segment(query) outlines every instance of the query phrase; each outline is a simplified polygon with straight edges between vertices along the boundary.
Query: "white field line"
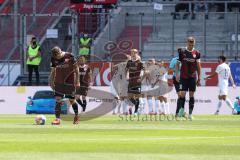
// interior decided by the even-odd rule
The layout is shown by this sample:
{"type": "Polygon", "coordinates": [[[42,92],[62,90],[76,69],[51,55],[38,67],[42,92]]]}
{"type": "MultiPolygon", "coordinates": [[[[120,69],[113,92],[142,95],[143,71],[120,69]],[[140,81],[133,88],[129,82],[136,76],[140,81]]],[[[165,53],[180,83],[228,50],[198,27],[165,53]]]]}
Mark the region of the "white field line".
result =
{"type": "Polygon", "coordinates": [[[145,138],[141,137],[137,138],[122,138],[118,137],[114,138],[84,138],[81,140],[92,141],[139,141],[139,140],[143,141],[147,141],[164,140],[183,140],[200,139],[225,139],[240,138],[240,136],[234,136],[218,137],[211,137],[201,136],[197,136],[195,137],[157,137],[145,138]]]}
{"type": "MultiPolygon", "coordinates": [[[[69,138],[63,141],[66,141],[64,142],[79,141],[91,141],[96,142],[96,141],[100,142],[113,141],[123,142],[122,141],[142,141],[153,141],[170,140],[186,140],[203,139],[235,139],[240,138],[240,136],[224,136],[218,137],[208,136],[201,136],[183,137],[148,137],[130,138],[122,138],[118,136],[111,138],[98,137],[100,138],[84,138],[79,137],[75,138],[69,138]]],[[[6,138],[4,139],[0,139],[0,142],[21,141],[32,141],[30,142],[41,141],[42,143],[42,137],[39,137],[39,139],[37,138],[33,140],[34,139],[10,139],[6,138]]],[[[53,139],[48,142],[55,142],[55,140],[53,139]]],[[[59,139],[56,141],[61,142],[63,142],[59,139]]]]}

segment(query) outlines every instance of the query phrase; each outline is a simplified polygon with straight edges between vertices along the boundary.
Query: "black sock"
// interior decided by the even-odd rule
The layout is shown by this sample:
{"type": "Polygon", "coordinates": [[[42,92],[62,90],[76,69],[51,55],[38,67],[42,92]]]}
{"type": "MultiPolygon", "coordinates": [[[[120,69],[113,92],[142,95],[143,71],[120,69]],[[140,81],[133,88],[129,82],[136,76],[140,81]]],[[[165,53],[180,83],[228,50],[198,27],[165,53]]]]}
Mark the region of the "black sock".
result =
{"type": "Polygon", "coordinates": [[[184,98],[180,97],[179,100],[179,109],[183,108],[184,109],[186,98],[185,100],[185,96],[184,98]]]}
{"type": "Polygon", "coordinates": [[[61,110],[61,102],[56,102],[55,109],[55,114],[56,118],[60,118],[61,110]]]}
{"type": "Polygon", "coordinates": [[[81,99],[76,99],[77,103],[82,106],[82,102],[81,99]]]}
{"type": "Polygon", "coordinates": [[[134,113],[137,113],[138,111],[139,105],[139,101],[138,97],[135,101],[135,109],[134,113]]]}
{"type": "Polygon", "coordinates": [[[178,97],[177,102],[176,114],[177,116],[180,109],[180,97],[179,99],[178,97]]]}
{"type": "Polygon", "coordinates": [[[78,115],[78,106],[76,102],[75,101],[72,105],[72,107],[74,111],[75,115],[78,115]]]}
{"type": "Polygon", "coordinates": [[[136,100],[133,98],[128,99],[135,105],[136,105],[136,100]]]}
{"type": "Polygon", "coordinates": [[[194,106],[194,101],[195,103],[194,97],[190,97],[189,104],[189,114],[192,114],[194,106]]]}
{"type": "Polygon", "coordinates": [[[83,112],[85,112],[87,104],[87,101],[85,100],[83,100],[82,106],[83,112]]]}

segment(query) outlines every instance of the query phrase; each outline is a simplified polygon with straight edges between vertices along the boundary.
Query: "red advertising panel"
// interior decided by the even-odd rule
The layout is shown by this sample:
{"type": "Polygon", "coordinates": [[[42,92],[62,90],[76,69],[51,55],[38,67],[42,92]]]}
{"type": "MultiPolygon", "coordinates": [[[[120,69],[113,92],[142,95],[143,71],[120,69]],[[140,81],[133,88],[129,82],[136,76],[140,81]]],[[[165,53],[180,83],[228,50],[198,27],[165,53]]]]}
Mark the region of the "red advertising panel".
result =
{"type": "Polygon", "coordinates": [[[207,86],[217,86],[218,84],[217,76],[216,76],[211,79],[206,80],[208,81],[203,81],[204,78],[209,75],[213,73],[213,71],[214,73],[218,65],[218,63],[201,63],[202,69],[201,74],[202,78],[201,76],[202,81],[201,79],[202,84],[200,85],[207,86]]]}
{"type": "Polygon", "coordinates": [[[94,85],[97,86],[106,86],[110,85],[111,77],[111,68],[110,64],[112,63],[104,62],[93,62],[90,64],[91,70],[92,68],[93,75],[94,85]]]}

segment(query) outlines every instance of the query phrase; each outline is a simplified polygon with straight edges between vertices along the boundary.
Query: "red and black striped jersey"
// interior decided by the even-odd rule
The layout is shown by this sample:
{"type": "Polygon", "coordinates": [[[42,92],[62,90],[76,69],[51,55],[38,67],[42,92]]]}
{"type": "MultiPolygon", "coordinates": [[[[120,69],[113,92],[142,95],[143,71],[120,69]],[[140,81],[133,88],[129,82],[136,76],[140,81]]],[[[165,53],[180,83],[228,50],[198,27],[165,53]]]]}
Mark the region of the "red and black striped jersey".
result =
{"type": "Polygon", "coordinates": [[[200,58],[201,56],[200,52],[194,49],[191,51],[190,51],[185,48],[179,48],[178,51],[179,55],[179,59],[178,59],[181,63],[180,73],[180,77],[185,79],[190,78],[196,78],[197,64],[197,62],[200,62],[200,58]]]}

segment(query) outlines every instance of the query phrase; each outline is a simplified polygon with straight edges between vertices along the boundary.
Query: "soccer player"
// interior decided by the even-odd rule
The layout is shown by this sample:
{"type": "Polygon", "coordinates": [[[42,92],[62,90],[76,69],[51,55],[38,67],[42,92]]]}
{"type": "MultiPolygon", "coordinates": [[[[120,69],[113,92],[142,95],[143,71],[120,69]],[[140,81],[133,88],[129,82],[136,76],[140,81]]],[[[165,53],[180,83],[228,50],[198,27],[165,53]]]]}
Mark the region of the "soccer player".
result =
{"type": "Polygon", "coordinates": [[[118,113],[120,113],[120,108],[122,108],[123,112],[123,114],[127,115],[128,113],[128,105],[127,100],[128,92],[127,94],[128,87],[128,83],[126,79],[126,68],[125,70],[128,61],[132,58],[130,57],[132,56],[126,55],[126,61],[115,65],[111,65],[113,66],[113,74],[111,83],[112,85],[112,91],[115,98],[116,106],[114,106],[114,112],[112,113],[116,113],[115,109],[118,109],[118,113]]]}
{"type": "Polygon", "coordinates": [[[138,113],[139,103],[139,98],[141,95],[141,83],[145,73],[143,73],[143,74],[142,78],[140,75],[142,71],[144,71],[144,67],[143,64],[139,58],[139,53],[137,49],[132,49],[131,52],[131,60],[128,60],[125,70],[126,70],[126,77],[129,77],[128,92],[128,97],[129,97],[131,102],[134,104],[135,108],[134,114],[136,114],[138,113]]]}
{"type": "Polygon", "coordinates": [[[175,117],[177,116],[180,108],[179,102],[180,96],[179,82],[176,81],[176,75],[175,70],[178,58],[179,57],[176,57],[172,58],[172,59],[169,66],[169,70],[168,72],[173,75],[172,80],[173,78],[173,82],[177,95],[178,95],[177,104],[176,112],[175,117]]]}
{"type": "MultiPolygon", "coordinates": [[[[147,102],[148,106],[148,114],[152,115],[156,114],[154,113],[153,104],[153,99],[156,94],[155,92],[151,90],[151,87],[154,82],[155,82],[156,78],[156,77],[155,73],[158,68],[155,64],[155,59],[151,58],[153,59],[149,59],[145,64],[145,67],[144,65],[146,72],[145,70],[146,75],[143,82],[142,89],[145,92],[144,95],[143,101],[145,101],[144,104],[145,102],[144,106],[147,102]]],[[[144,110],[145,110],[145,105],[144,108],[143,106],[144,110]]],[[[156,108],[156,105],[155,106],[156,108]]]]}
{"type": "MultiPolygon", "coordinates": [[[[81,105],[82,109],[82,111],[84,114],[86,110],[87,102],[86,98],[88,91],[89,87],[92,81],[92,72],[90,68],[86,63],[86,60],[84,56],[80,56],[78,61],[79,73],[79,80],[81,85],[76,91],[75,98],[78,104],[81,105]]],[[[76,108],[77,110],[75,111],[74,111],[76,115],[78,115],[78,109],[76,108]]]]}
{"type": "Polygon", "coordinates": [[[189,91],[189,117],[188,115],[189,120],[192,120],[192,114],[194,107],[194,102],[195,102],[194,98],[194,94],[196,90],[196,85],[200,85],[201,66],[200,59],[201,55],[199,51],[198,51],[194,48],[195,44],[195,38],[193,37],[188,37],[187,40],[187,46],[183,48],[179,48],[178,50],[179,56],[177,64],[175,74],[176,72],[176,81],[181,83],[180,84],[180,92],[181,90],[179,101],[180,108],[183,110],[184,109],[186,93],[187,92],[189,91]],[[180,68],[180,74],[178,71],[180,68]]]}
{"type": "MultiPolygon", "coordinates": [[[[56,119],[52,122],[52,125],[60,125],[60,120],[61,108],[62,102],[64,97],[69,99],[70,103],[72,106],[74,111],[75,111],[77,107],[78,107],[73,94],[69,94],[67,90],[69,90],[67,88],[76,88],[80,86],[80,82],[78,81],[79,71],[77,65],[74,65],[75,63],[74,57],[71,53],[63,52],[60,48],[56,46],[57,47],[52,48],[51,52],[51,54],[52,52],[51,63],[50,84],[54,91],[56,101],[55,112],[56,119]],[[71,69],[67,77],[64,77],[64,84],[70,84],[69,87],[63,86],[64,85],[58,82],[58,77],[62,77],[61,73],[61,69],[65,69],[63,68],[69,68],[71,69]],[[73,64],[73,68],[68,67],[73,64]],[[65,89],[60,90],[62,89],[60,88],[65,88],[65,89]]],[[[73,123],[77,123],[75,122],[80,119],[77,115],[75,115],[73,123]]]]}
{"type": "Polygon", "coordinates": [[[212,74],[206,77],[205,80],[209,79],[217,75],[218,75],[218,85],[220,90],[219,91],[219,97],[218,95],[219,101],[217,107],[217,109],[215,113],[215,115],[218,115],[219,113],[219,111],[222,105],[222,101],[225,101],[228,106],[232,109],[232,112],[234,115],[235,111],[234,107],[231,101],[227,96],[228,94],[228,92],[229,78],[233,86],[234,89],[236,86],[232,77],[231,71],[229,66],[225,63],[226,61],[226,57],[224,56],[219,56],[218,63],[219,61],[219,64],[216,69],[216,71],[212,74]]]}
{"type": "MultiPolygon", "coordinates": [[[[154,87],[158,82],[158,96],[156,96],[155,100],[157,100],[158,99],[161,103],[162,109],[162,113],[159,113],[165,115],[170,114],[169,104],[167,99],[168,95],[167,93],[169,89],[168,88],[168,74],[167,69],[164,63],[164,61],[158,61],[157,64],[159,67],[159,69],[157,77],[158,77],[154,83],[152,87],[154,87]]],[[[158,108],[157,105],[155,105],[156,109],[155,111],[157,111],[158,108]]]]}

